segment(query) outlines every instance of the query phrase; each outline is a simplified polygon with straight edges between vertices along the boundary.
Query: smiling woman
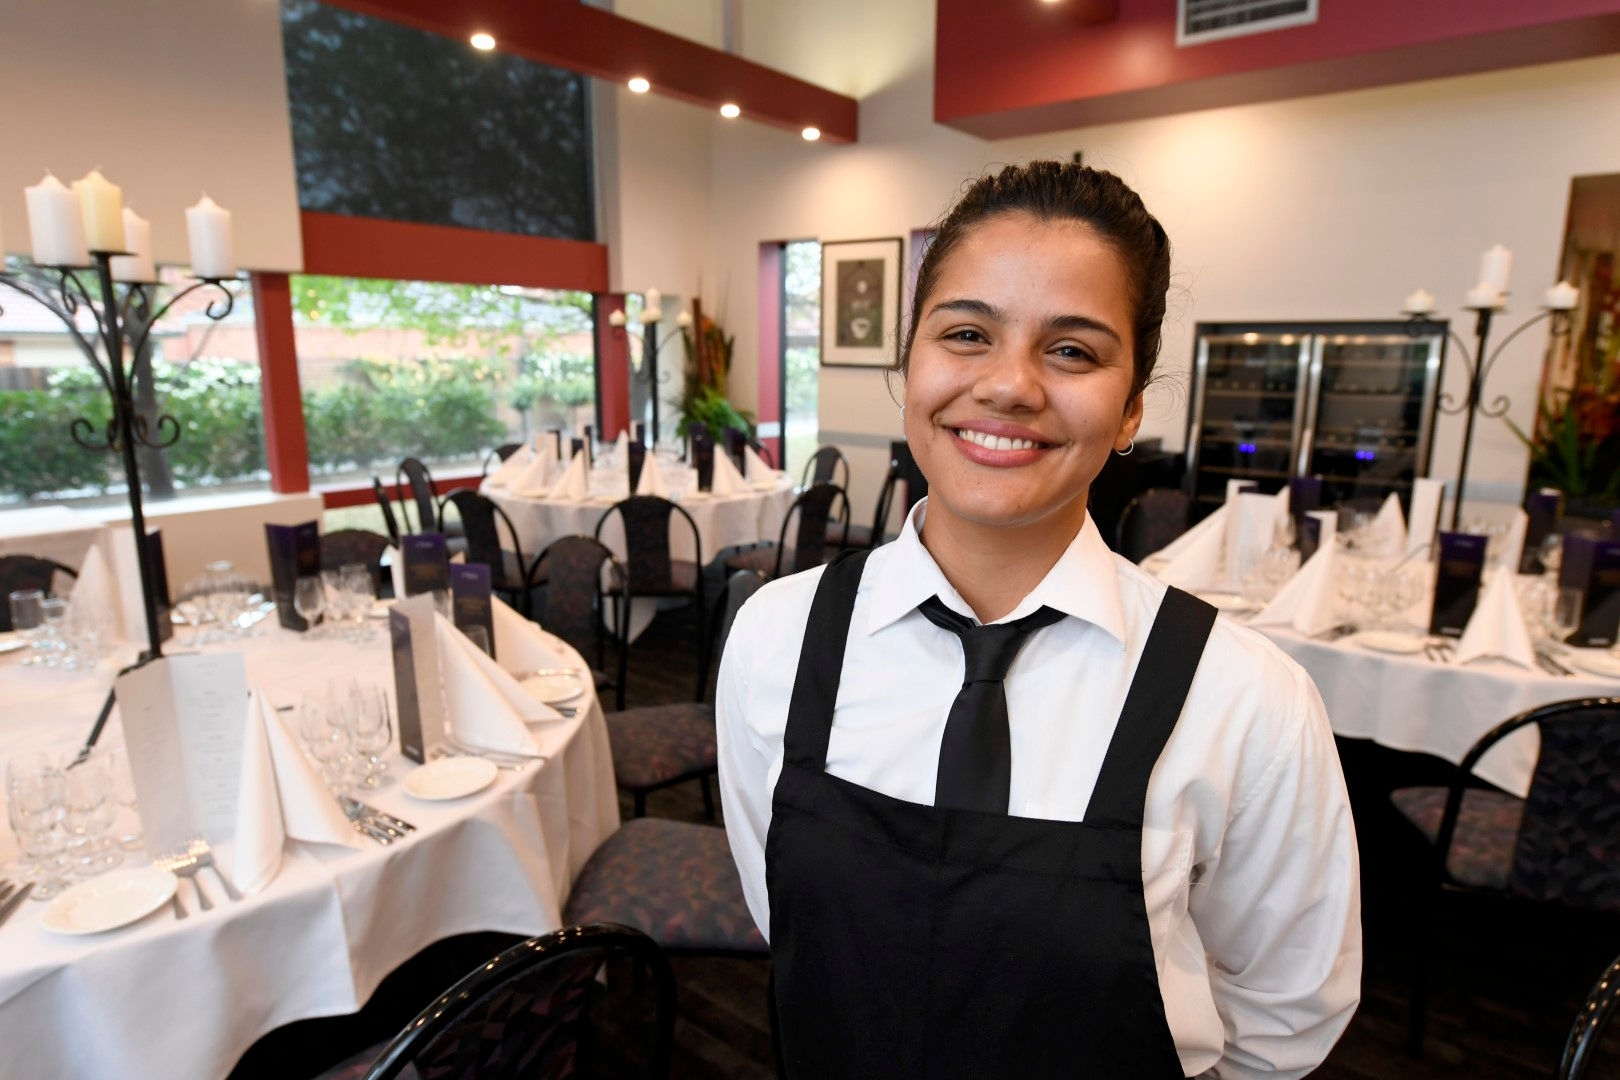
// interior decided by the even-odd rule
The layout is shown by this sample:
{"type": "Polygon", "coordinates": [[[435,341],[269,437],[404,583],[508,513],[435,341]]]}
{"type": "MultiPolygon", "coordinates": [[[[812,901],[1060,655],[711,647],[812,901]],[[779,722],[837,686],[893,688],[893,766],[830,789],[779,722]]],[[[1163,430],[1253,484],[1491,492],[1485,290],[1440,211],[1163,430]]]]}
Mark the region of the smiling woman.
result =
{"type": "Polygon", "coordinates": [[[1302,671],[1264,639],[1109,552],[1085,510],[1089,488],[1110,453],[1130,450],[1157,355],[1169,272],[1169,240],[1136,194],[1110,173],[1040,161],[979,179],[945,220],[919,271],[911,329],[897,366],[905,381],[904,432],[930,487],[895,542],[767,585],[737,615],[716,693],[720,768],[729,836],[752,913],[771,943],[782,1054],[790,1077],[1303,1076],[1323,1059],[1352,1015],[1359,994],[1360,938],[1355,839],[1333,740],[1319,696],[1302,671]]]}

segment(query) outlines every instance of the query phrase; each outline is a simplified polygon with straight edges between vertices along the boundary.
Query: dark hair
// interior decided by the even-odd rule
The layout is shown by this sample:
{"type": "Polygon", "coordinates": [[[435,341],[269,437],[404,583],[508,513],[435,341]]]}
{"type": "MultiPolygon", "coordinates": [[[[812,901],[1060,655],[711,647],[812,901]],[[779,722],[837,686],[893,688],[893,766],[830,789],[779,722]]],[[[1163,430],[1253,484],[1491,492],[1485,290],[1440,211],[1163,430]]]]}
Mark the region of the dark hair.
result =
{"type": "Polygon", "coordinates": [[[1132,397],[1146,388],[1158,357],[1170,275],[1170,242],[1160,223],[1148,212],[1137,193],[1111,172],[1053,160],[1042,160],[1010,166],[975,180],[941,221],[919,269],[910,322],[896,368],[903,376],[908,370],[912,346],[925,303],[935,289],[943,263],[975,226],[1000,213],[1026,213],[1041,221],[1077,220],[1089,226],[1115,247],[1125,266],[1134,316],[1132,397]]]}

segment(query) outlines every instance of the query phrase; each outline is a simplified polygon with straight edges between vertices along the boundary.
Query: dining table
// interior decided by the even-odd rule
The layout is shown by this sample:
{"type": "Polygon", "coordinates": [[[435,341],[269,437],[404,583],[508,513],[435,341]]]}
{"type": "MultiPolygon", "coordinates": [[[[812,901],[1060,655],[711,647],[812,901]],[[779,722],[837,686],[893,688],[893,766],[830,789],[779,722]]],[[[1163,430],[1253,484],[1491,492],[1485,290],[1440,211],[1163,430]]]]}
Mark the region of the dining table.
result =
{"type": "MultiPolygon", "coordinates": [[[[46,902],[27,901],[0,929],[0,1077],[222,1078],[257,1038],[294,1020],[355,1013],[391,971],[427,946],[454,935],[488,930],[535,936],[558,928],[571,883],[592,852],[620,824],[613,769],[602,709],[587,679],[572,716],[532,727],[540,756],[520,764],[506,760],[488,787],[456,800],[423,801],[406,792],[402,778],[416,764],[390,750],[390,779],[356,793],[367,803],[417,827],[388,846],[367,842],[358,848],[287,841],[279,871],[261,890],[232,902],[208,873],[200,877],[215,906],[199,911],[189,882],[181,881],[185,919],[166,904],[130,924],[100,933],[69,936],[45,928],[46,902]]],[[[269,618],[246,639],[218,644],[171,643],[170,652],[239,650],[251,685],[278,709],[294,708],[339,677],[382,687],[393,705],[393,670],[385,622],[362,640],[294,633],[269,618]]],[[[133,658],[127,646],[78,671],[25,664],[22,652],[0,656],[0,757],[38,750],[70,752],[84,741],[120,665],[133,658]]],[[[9,831],[0,836],[0,877],[17,867],[18,847],[9,831]]],[[[546,644],[580,671],[585,662],[565,643],[548,635],[546,644]]],[[[120,738],[116,707],[102,740],[120,738]]],[[[148,856],[134,851],[126,864],[144,865],[148,856]]]]}

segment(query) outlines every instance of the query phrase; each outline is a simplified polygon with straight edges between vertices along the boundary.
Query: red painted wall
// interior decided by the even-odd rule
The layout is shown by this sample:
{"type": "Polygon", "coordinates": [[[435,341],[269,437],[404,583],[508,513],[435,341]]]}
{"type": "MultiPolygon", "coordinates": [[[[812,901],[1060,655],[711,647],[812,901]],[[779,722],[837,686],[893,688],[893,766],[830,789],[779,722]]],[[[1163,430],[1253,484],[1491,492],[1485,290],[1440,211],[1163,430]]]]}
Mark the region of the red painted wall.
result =
{"type": "Polygon", "coordinates": [[[1066,17],[1063,3],[1047,4],[1032,0],[937,0],[935,119],[985,137],[1003,137],[1189,110],[1323,93],[1581,57],[1620,51],[1620,15],[1614,0],[1322,0],[1317,23],[1178,49],[1175,44],[1176,0],[1121,0],[1116,21],[1085,27],[1066,17]]]}
{"type": "Polygon", "coordinates": [[[308,452],[295,343],[289,278],[288,274],[253,272],[250,277],[261,371],[261,391],[267,464],[271,475],[270,488],[275,493],[297,493],[309,490],[308,452]]]}
{"type": "Polygon", "coordinates": [[[600,423],[600,437],[605,441],[615,439],[620,431],[628,430],[630,422],[630,373],[628,333],[625,328],[612,326],[609,320],[613,311],[624,312],[625,295],[621,293],[604,293],[596,296],[596,343],[598,367],[598,411],[600,423]]]}
{"type": "MultiPolygon", "coordinates": [[[[760,244],[759,251],[758,297],[757,395],[756,422],[761,423],[781,423],[784,419],[781,412],[783,359],[782,350],[783,267],[785,255],[783,245],[778,242],[760,244]]],[[[778,436],[760,441],[769,447],[778,466],[783,464],[784,438],[778,436]]],[[[802,469],[803,462],[787,464],[802,469]]]]}

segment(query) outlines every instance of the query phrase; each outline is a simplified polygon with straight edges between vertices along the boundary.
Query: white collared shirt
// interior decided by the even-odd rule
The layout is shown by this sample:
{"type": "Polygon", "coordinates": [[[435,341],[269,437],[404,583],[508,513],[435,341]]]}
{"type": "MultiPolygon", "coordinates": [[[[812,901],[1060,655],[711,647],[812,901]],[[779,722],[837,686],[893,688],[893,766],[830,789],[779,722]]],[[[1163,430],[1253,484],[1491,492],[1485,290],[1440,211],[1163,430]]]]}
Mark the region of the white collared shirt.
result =
{"type": "MultiPolygon", "coordinates": [[[[1147,794],[1142,849],[1146,906],[1167,1019],[1186,1075],[1300,1077],[1320,1063],[1346,1026],[1359,1000],[1361,949],[1357,852],[1349,805],[1329,723],[1317,691],[1304,671],[1261,635],[1221,617],[1212,631],[1180,720],[1153,772],[1147,794]]],[[[1032,636],[1018,654],[1005,682],[1012,744],[1011,814],[1053,820],[1082,820],[1165,585],[1107,549],[1090,519],[1042,581],[1002,622],[1050,606],[1070,616],[1032,636]]],[[[919,540],[926,500],[915,508],[897,540],[871,553],[855,602],[828,750],[829,773],[900,800],[932,805],[941,735],[964,672],[960,643],[915,609],[932,594],[964,616],[972,613],[919,540]]],[[[814,569],[767,584],[738,614],[722,661],[717,698],[720,781],[729,838],[752,914],[763,932],[770,933],[764,851],[787,714],[808,612],[821,572],[814,569]]]]}

